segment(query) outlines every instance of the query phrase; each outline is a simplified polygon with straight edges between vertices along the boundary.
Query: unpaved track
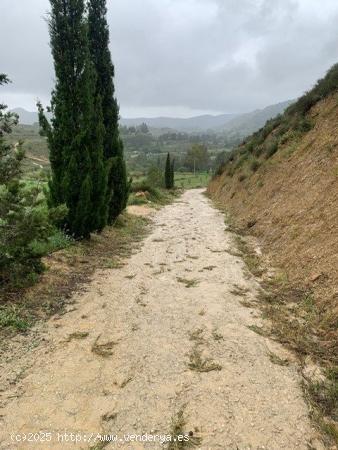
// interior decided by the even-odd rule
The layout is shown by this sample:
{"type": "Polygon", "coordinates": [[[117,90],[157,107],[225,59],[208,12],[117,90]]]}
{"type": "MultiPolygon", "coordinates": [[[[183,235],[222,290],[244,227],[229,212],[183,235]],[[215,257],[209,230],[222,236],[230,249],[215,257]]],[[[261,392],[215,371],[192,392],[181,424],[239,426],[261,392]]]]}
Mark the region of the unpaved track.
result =
{"type": "MultiPolygon", "coordinates": [[[[226,233],[222,214],[215,210],[199,189],[185,192],[179,201],[154,214],[154,231],[145,240],[142,249],[131,257],[123,268],[97,273],[87,292],[75,295],[75,309],[56,320],[51,320],[45,330],[45,341],[28,355],[35,360],[20,381],[20,396],[7,401],[1,412],[0,449],[87,449],[90,445],[83,443],[77,445],[53,442],[41,444],[8,444],[8,432],[20,433],[39,430],[126,433],[169,433],[171,417],[186,403],[187,431],[197,428],[202,438],[201,449],[305,449],[312,432],[302,394],[295,364],[285,367],[271,363],[269,349],[283,355],[283,349],[249,329],[249,325],[260,324],[257,311],[240,305],[244,297],[231,293],[235,285],[248,290],[245,299],[255,296],[256,283],[248,277],[241,259],[227,252],[233,248],[232,234],[226,233]],[[200,373],[188,369],[189,354],[196,343],[189,335],[198,329],[203,329],[203,339],[198,347],[204,355],[222,366],[222,370],[200,373]],[[100,355],[92,351],[94,342],[99,345],[110,343],[109,348],[99,346],[100,355]],[[88,332],[88,336],[68,339],[71,333],[88,332]],[[185,287],[190,279],[192,287],[185,287]]],[[[120,448],[140,449],[145,448],[158,449],[164,447],[153,443],[146,444],[134,443],[120,448]]],[[[106,449],[117,448],[110,444],[106,449]]]]}

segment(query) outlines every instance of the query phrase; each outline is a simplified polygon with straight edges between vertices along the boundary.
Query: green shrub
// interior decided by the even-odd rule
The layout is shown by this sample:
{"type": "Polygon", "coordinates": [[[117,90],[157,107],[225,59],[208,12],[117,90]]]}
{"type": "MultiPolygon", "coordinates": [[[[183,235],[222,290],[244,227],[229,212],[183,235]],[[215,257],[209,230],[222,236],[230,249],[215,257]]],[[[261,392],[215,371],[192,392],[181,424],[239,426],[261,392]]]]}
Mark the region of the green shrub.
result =
{"type": "Polygon", "coordinates": [[[247,152],[252,153],[253,153],[254,149],[254,144],[251,140],[246,146],[245,148],[247,152]]]}
{"type": "Polygon", "coordinates": [[[4,306],[0,306],[0,328],[11,327],[19,331],[25,331],[29,328],[30,324],[26,319],[21,316],[21,311],[14,305],[6,305],[4,306]]]}
{"type": "Polygon", "coordinates": [[[237,170],[243,166],[245,162],[249,157],[249,155],[248,153],[244,153],[244,154],[240,156],[240,157],[235,164],[234,169],[237,170]]]}
{"type": "Polygon", "coordinates": [[[146,198],[142,197],[136,197],[135,194],[131,194],[129,197],[128,204],[131,205],[143,205],[148,203],[148,200],[146,198]]]}
{"type": "Polygon", "coordinates": [[[216,177],[221,176],[224,172],[226,168],[226,164],[224,163],[222,164],[221,164],[217,167],[213,176],[213,180],[216,177]]]}
{"type": "Polygon", "coordinates": [[[297,132],[298,131],[302,133],[305,133],[309,131],[313,128],[314,125],[313,122],[308,119],[305,118],[296,123],[296,124],[294,128],[297,132]]]}
{"type": "MultiPolygon", "coordinates": [[[[17,117],[11,113],[5,112],[6,106],[0,104],[0,285],[3,290],[10,285],[21,287],[36,280],[37,276],[43,269],[40,252],[36,252],[34,245],[47,241],[53,230],[53,222],[66,214],[66,208],[61,206],[56,209],[47,209],[41,185],[35,182],[25,183],[21,181],[21,165],[24,155],[21,145],[12,147],[6,143],[5,136],[11,132],[12,125],[17,123],[17,117]]],[[[0,74],[0,85],[4,78],[0,74]]]]}
{"type": "Polygon", "coordinates": [[[278,142],[275,140],[269,143],[266,148],[266,157],[269,158],[273,156],[278,150],[278,142]]]}
{"type": "Polygon", "coordinates": [[[148,182],[146,181],[140,181],[142,182],[137,182],[132,184],[131,188],[131,192],[135,193],[140,192],[148,192],[152,198],[156,199],[160,199],[161,197],[161,192],[155,187],[148,182]]]}
{"type": "Polygon", "coordinates": [[[264,151],[264,145],[259,145],[255,147],[253,153],[254,156],[259,157],[264,151]]]}
{"type": "Polygon", "coordinates": [[[257,159],[253,159],[250,164],[250,169],[254,172],[256,172],[259,168],[261,164],[260,163],[257,159]]]}
{"type": "Polygon", "coordinates": [[[34,254],[43,256],[65,248],[67,248],[74,244],[74,239],[66,234],[61,230],[55,229],[53,233],[45,241],[41,241],[36,240],[31,243],[31,249],[34,254]]]}
{"type": "Polygon", "coordinates": [[[151,186],[156,187],[164,187],[164,180],[163,171],[159,168],[155,166],[153,166],[149,168],[146,179],[146,183],[151,186]]]}
{"type": "Polygon", "coordinates": [[[227,171],[227,176],[232,177],[233,177],[235,170],[235,168],[233,167],[229,167],[229,169],[227,171]]]}
{"type": "Polygon", "coordinates": [[[327,73],[325,77],[317,82],[313,89],[306,93],[301,97],[297,101],[297,102],[289,106],[286,112],[287,116],[288,115],[298,114],[303,116],[319,101],[325,98],[330,94],[338,90],[338,64],[335,64],[327,73]]]}

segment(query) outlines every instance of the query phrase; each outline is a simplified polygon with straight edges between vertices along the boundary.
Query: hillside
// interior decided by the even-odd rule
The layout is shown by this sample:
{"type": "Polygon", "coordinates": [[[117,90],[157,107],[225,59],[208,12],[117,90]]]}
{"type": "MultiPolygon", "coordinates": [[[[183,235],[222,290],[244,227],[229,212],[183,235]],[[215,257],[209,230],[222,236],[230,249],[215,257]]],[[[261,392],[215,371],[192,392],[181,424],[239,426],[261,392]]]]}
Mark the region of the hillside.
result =
{"type": "MultiPolygon", "coordinates": [[[[20,123],[24,125],[33,125],[38,123],[38,114],[37,112],[27,111],[26,109],[22,108],[16,108],[12,110],[12,112],[18,115],[20,123]]],[[[47,113],[47,116],[50,117],[50,114],[47,113]]]]}
{"type": "MultiPolygon", "coordinates": [[[[338,275],[338,117],[338,65],[335,65],[315,87],[287,109],[284,115],[268,122],[263,129],[254,134],[230,154],[228,160],[218,171],[208,188],[209,194],[227,210],[234,222],[244,233],[256,236],[263,250],[264,259],[277,269],[276,279],[282,285],[296,288],[304,293],[301,302],[302,309],[291,305],[300,301],[291,294],[287,295],[288,307],[303,322],[314,330],[313,350],[302,348],[305,354],[316,352],[321,359],[337,361],[338,275]],[[313,314],[309,324],[303,314],[310,306],[313,314]]],[[[298,333],[307,331],[300,327],[298,333]]]]}
{"type": "Polygon", "coordinates": [[[223,131],[227,134],[237,134],[243,138],[263,127],[267,120],[269,120],[284,112],[287,107],[294,101],[289,100],[277,104],[268,106],[262,109],[258,109],[254,111],[244,114],[242,114],[228,121],[223,127],[223,131]]]}
{"type": "Polygon", "coordinates": [[[215,129],[226,124],[229,121],[236,117],[236,114],[223,114],[219,115],[204,115],[187,118],[160,117],[148,118],[121,118],[120,121],[121,125],[128,126],[137,126],[143,123],[147,123],[148,126],[152,128],[165,128],[187,132],[197,132],[215,129]]]}
{"type": "MultiPolygon", "coordinates": [[[[199,132],[211,130],[228,134],[239,134],[244,137],[262,127],[266,121],[283,112],[286,107],[290,105],[291,101],[286,101],[247,113],[239,114],[204,115],[187,118],[163,117],[158,117],[148,118],[144,117],[134,118],[120,118],[120,125],[128,127],[139,126],[144,123],[154,130],[162,129],[166,132],[173,130],[184,132],[199,132]]],[[[17,108],[12,111],[19,115],[20,123],[26,125],[33,125],[38,122],[37,112],[31,112],[21,108],[17,108]]]]}
{"type": "MultiPolygon", "coordinates": [[[[144,118],[124,119],[120,120],[122,138],[124,142],[126,157],[131,170],[144,169],[158,160],[159,155],[165,155],[168,151],[175,156],[178,167],[182,166],[187,151],[193,143],[199,143],[207,146],[213,161],[219,153],[232,148],[236,145],[246,136],[252,132],[258,130],[265,122],[283,111],[291,101],[287,101],[242,115],[226,114],[215,116],[208,115],[193,117],[185,119],[175,118],[144,118]],[[146,122],[150,130],[145,133],[141,131],[142,125],[146,122]]],[[[46,139],[40,136],[37,113],[28,111],[22,108],[18,108],[12,111],[19,115],[20,125],[15,128],[8,139],[13,143],[23,140],[27,158],[24,165],[29,169],[38,168],[48,166],[48,151],[46,139]]]]}
{"type": "MultiPolygon", "coordinates": [[[[132,118],[121,118],[119,123],[123,126],[138,126],[145,122],[150,128],[173,130],[189,132],[200,131],[217,128],[225,125],[229,121],[236,117],[236,114],[223,114],[219,115],[204,115],[187,118],[163,117],[158,117],[148,118],[144,117],[132,118]]],[[[23,108],[16,108],[11,111],[18,114],[20,119],[20,123],[26,125],[35,125],[38,121],[38,116],[37,112],[28,111],[23,108]]]]}

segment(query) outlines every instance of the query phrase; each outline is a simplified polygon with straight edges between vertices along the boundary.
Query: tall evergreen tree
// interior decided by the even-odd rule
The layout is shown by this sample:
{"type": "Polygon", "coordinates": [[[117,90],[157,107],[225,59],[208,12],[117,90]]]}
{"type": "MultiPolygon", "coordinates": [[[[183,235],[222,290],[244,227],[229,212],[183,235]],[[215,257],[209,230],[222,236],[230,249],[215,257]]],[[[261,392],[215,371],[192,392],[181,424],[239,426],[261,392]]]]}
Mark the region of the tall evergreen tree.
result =
{"type": "Polygon", "coordinates": [[[171,164],[170,155],[168,152],[167,156],[165,168],[165,177],[164,175],[165,181],[165,187],[166,189],[170,189],[172,187],[171,184],[171,178],[172,180],[171,171],[171,164]]]}
{"type": "Polygon", "coordinates": [[[113,81],[114,75],[114,68],[109,47],[109,30],[106,17],[107,13],[106,0],[88,0],[88,20],[89,40],[91,56],[93,62],[97,73],[96,88],[97,95],[101,97],[104,128],[104,154],[108,170],[108,184],[106,200],[109,205],[108,218],[110,225],[122,211],[126,207],[129,193],[129,186],[123,152],[123,144],[119,136],[119,108],[115,96],[115,90],[113,81]]]}
{"type": "Polygon", "coordinates": [[[68,210],[68,214],[63,225],[67,231],[77,237],[88,237],[91,231],[103,228],[107,218],[106,193],[106,171],[103,161],[103,151],[104,127],[102,121],[102,112],[101,101],[96,95],[96,87],[97,79],[94,66],[90,57],[87,22],[84,15],[85,9],[84,0],[50,0],[51,8],[49,26],[56,81],[50,108],[53,117],[50,124],[46,119],[42,106],[38,103],[40,124],[43,132],[48,137],[52,174],[49,184],[50,190],[49,203],[51,207],[66,203],[68,210]]]}
{"type": "Polygon", "coordinates": [[[173,159],[171,163],[170,174],[170,182],[171,186],[169,187],[174,188],[175,182],[175,159],[173,159]]]}

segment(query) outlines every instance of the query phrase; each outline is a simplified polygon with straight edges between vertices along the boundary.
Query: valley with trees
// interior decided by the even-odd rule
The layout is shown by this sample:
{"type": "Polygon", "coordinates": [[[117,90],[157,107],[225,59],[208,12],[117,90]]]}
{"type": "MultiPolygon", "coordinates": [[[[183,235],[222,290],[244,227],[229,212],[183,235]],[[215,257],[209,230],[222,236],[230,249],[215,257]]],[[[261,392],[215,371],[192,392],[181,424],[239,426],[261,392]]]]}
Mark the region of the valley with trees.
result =
{"type": "MultiPolygon", "coordinates": [[[[112,42],[111,2],[107,0],[48,0],[47,26],[54,74],[49,103],[44,98],[37,100],[35,112],[0,104],[0,450],[23,450],[27,448],[97,450],[124,447],[132,449],[262,449],[337,450],[338,438],[338,67],[335,63],[310,89],[293,99],[238,113],[202,114],[186,117],[121,117],[119,99],[128,89],[117,89],[117,71],[114,64],[121,42],[112,42]]],[[[0,75],[0,96],[16,85],[5,65],[0,75]]],[[[219,70],[217,64],[206,69],[207,74],[219,70]]]]}

